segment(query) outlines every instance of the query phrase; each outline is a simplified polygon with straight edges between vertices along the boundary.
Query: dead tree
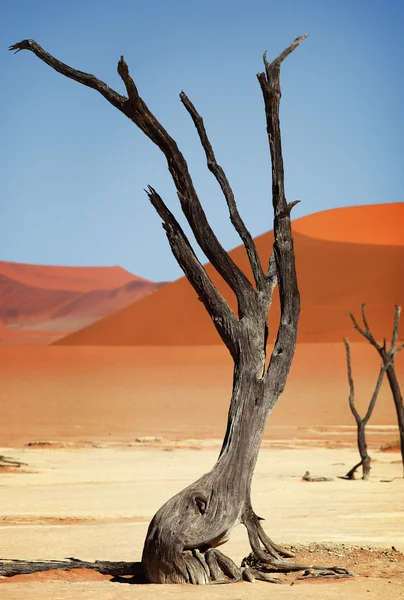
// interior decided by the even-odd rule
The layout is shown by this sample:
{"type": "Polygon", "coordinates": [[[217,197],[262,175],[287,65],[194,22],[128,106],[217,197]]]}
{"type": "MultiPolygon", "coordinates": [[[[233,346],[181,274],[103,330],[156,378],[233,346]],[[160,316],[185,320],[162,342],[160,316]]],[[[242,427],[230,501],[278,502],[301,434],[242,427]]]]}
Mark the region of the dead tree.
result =
{"type": "MultiPolygon", "coordinates": [[[[143,550],[142,562],[148,581],[156,583],[190,583],[199,584],[222,580],[224,575],[236,580],[242,577],[252,580],[252,572],[247,569],[243,571],[215,547],[227,541],[233,528],[242,522],[246,526],[253,553],[271,569],[286,572],[299,570],[306,567],[285,560],[290,554],[267,536],[252,508],[250,491],[252,477],[266,421],[284,389],[295,349],[300,305],[290,220],[290,213],[295,201],[287,204],[284,189],[284,175],[279,118],[281,64],[307,36],[299,37],[271,63],[263,56],[265,71],[257,75],[263,96],[272,167],[272,190],[274,241],[273,254],[266,269],[261,263],[255,244],[238,211],[233,193],[224,171],[218,164],[201,117],[185,93],[181,92],[180,99],[193,120],[207,159],[207,165],[219,184],[228,206],[231,222],[242,239],[250,262],[255,284],[240,269],[221,245],[209,224],[195,189],[185,160],[176,143],[152,113],[140,96],[123,56],[118,63],[118,72],[125,86],[127,97],[118,93],[94,76],[74,69],[56,59],[32,40],[25,40],[10,47],[14,51],[28,50],[61,74],[96,90],[143,131],[165,155],[183,212],[202,251],[237,297],[238,310],[236,315],[212,282],[175,217],[156,190],[149,186],[147,192],[150,201],[160,217],[174,256],[205,307],[234,361],[233,391],[228,416],[227,429],[219,457],[212,470],[172,498],[156,513],[149,527],[143,550]],[[266,361],[268,330],[268,314],[273,292],[278,281],[281,313],[276,340],[268,365],[266,361]]],[[[255,572],[267,580],[274,580],[268,575],[255,572]]]]}
{"type": "Polygon", "coordinates": [[[396,411],[400,438],[400,444],[403,467],[403,477],[404,475],[404,409],[403,400],[395,369],[395,355],[403,349],[404,343],[397,346],[399,331],[399,325],[401,310],[401,306],[395,305],[395,312],[392,336],[390,348],[387,348],[387,343],[385,338],[382,345],[378,343],[371,332],[367,319],[366,312],[366,305],[364,302],[361,307],[363,326],[360,326],[352,313],[349,313],[354,326],[362,336],[366,338],[369,342],[377,351],[382,360],[390,387],[396,411]]]}
{"type": "Polygon", "coordinates": [[[355,406],[355,394],[354,383],[352,373],[349,338],[345,338],[344,341],[346,353],[348,379],[350,392],[349,397],[349,405],[357,425],[357,438],[358,448],[361,459],[346,475],[344,478],[351,480],[355,478],[355,473],[358,468],[362,466],[363,480],[368,480],[371,468],[370,464],[371,460],[367,450],[366,435],[366,426],[373,412],[387,366],[382,363],[379,372],[378,379],[365,416],[362,418],[359,414],[355,406]]]}

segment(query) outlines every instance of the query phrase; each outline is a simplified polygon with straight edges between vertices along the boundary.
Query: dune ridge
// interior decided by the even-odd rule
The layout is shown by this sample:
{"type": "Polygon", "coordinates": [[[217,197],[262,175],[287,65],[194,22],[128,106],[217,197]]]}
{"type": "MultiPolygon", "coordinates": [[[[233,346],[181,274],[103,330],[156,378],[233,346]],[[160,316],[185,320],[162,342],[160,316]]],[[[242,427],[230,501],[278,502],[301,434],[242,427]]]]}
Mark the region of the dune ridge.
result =
{"type": "Polygon", "coordinates": [[[133,274],[118,266],[108,267],[85,267],[40,265],[14,262],[0,261],[0,273],[18,282],[38,288],[70,290],[83,292],[95,289],[109,289],[121,286],[133,280],[142,281],[148,281],[133,274]]]}
{"type": "MultiPolygon", "coordinates": [[[[404,242],[402,234],[404,203],[333,209],[298,219],[293,224],[297,265],[302,307],[298,343],[338,342],[348,334],[358,341],[363,341],[353,330],[347,311],[359,312],[362,302],[367,302],[369,319],[376,337],[390,335],[395,304],[404,304],[404,242]],[[316,237],[307,235],[301,231],[315,233],[316,237]],[[367,243],[374,238],[378,243],[367,243]],[[355,232],[355,239],[350,239],[355,232]]],[[[57,341],[57,345],[103,345],[120,346],[155,345],[217,345],[221,341],[202,305],[184,276],[150,296],[111,315],[84,329],[57,341]]],[[[273,242],[273,231],[255,238],[263,265],[268,264],[273,242]]],[[[235,311],[233,293],[208,263],[205,269],[235,311]]],[[[251,278],[251,273],[243,245],[229,252],[233,259],[251,278]]],[[[279,319],[279,302],[275,297],[269,320],[271,342],[279,319]]]]}
{"type": "Polygon", "coordinates": [[[74,331],[82,328],[107,315],[159,289],[165,283],[155,283],[132,274],[119,267],[52,267],[14,263],[7,263],[3,261],[0,265],[0,320],[2,327],[0,334],[0,344],[47,344],[74,331]]]}

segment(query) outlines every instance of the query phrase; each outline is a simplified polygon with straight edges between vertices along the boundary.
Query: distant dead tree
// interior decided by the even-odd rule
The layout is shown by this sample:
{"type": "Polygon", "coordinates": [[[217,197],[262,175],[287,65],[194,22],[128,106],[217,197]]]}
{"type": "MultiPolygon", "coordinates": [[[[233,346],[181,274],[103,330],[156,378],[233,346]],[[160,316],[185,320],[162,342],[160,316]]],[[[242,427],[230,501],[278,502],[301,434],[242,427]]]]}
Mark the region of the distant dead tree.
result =
{"type": "Polygon", "coordinates": [[[354,382],[352,372],[349,340],[345,337],[344,341],[346,353],[348,379],[350,392],[349,397],[349,406],[357,424],[357,438],[358,448],[361,459],[346,475],[344,479],[354,479],[356,470],[362,465],[362,479],[367,480],[369,479],[371,459],[367,452],[366,433],[366,426],[373,412],[387,366],[382,363],[380,369],[375,388],[366,413],[363,419],[359,414],[355,406],[355,395],[354,382]]]}
{"type": "MultiPolygon", "coordinates": [[[[149,527],[141,561],[148,580],[154,583],[188,583],[199,584],[224,580],[224,575],[234,580],[257,577],[270,581],[277,581],[266,572],[247,567],[242,569],[216,548],[227,541],[233,528],[242,522],[246,526],[254,555],[271,571],[289,572],[304,569],[304,565],[288,562],[289,552],[273,542],[266,534],[251,504],[251,482],[267,417],[277,402],[285,386],[295,349],[300,306],[290,215],[295,202],[287,204],[284,189],[284,174],[279,117],[281,64],[307,36],[298,38],[271,63],[263,56],[265,71],[257,75],[263,96],[272,167],[272,191],[274,243],[272,256],[266,269],[262,266],[255,244],[238,211],[235,199],[227,177],[217,161],[201,117],[185,93],[181,92],[180,99],[193,120],[207,159],[207,165],[221,187],[229,210],[231,222],[243,241],[250,262],[255,284],[251,282],[221,245],[209,224],[195,189],[185,160],[176,143],[152,113],[140,96],[123,56],[118,63],[118,72],[125,85],[127,96],[121,95],[94,76],[74,69],[56,59],[32,40],[25,40],[10,47],[14,51],[28,50],[61,74],[96,90],[143,131],[165,155],[182,210],[200,247],[213,266],[229,286],[237,298],[238,310],[236,315],[215,286],[197,257],[178,221],[155,189],[148,187],[147,194],[162,221],[172,252],[206,309],[234,361],[233,389],[226,432],[218,460],[211,471],[166,502],[154,517],[149,527]],[[268,313],[274,289],[278,281],[281,315],[275,344],[267,366],[268,313]]],[[[339,576],[348,573],[344,569],[336,567],[323,573],[339,576]]]]}
{"type": "Polygon", "coordinates": [[[403,477],[404,475],[404,409],[403,400],[395,369],[395,355],[403,349],[404,343],[397,346],[399,331],[399,324],[401,311],[401,307],[396,304],[394,319],[392,336],[390,348],[387,348],[387,343],[385,338],[382,345],[378,343],[371,332],[367,319],[366,312],[366,303],[363,303],[361,307],[363,326],[360,326],[352,313],[349,313],[354,326],[362,336],[366,338],[369,342],[377,351],[382,360],[384,369],[390,386],[396,411],[400,438],[400,444],[403,467],[403,477]]]}

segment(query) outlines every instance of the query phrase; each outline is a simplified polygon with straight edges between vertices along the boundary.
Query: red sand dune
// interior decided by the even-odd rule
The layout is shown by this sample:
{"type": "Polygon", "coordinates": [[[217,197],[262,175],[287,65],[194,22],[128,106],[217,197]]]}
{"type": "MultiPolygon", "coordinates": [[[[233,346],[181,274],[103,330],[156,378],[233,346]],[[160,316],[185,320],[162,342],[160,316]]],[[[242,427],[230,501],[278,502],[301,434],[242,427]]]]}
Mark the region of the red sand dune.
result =
{"type": "Polygon", "coordinates": [[[103,317],[114,312],[159,289],[163,284],[154,283],[131,274],[121,268],[51,267],[0,262],[0,321],[9,328],[0,337],[0,344],[32,343],[46,344],[90,324],[103,317]]]}
{"type": "Polygon", "coordinates": [[[42,265],[33,265],[29,264],[0,261],[0,273],[14,280],[24,284],[38,288],[43,288],[57,290],[65,290],[85,292],[97,289],[111,289],[124,285],[129,282],[134,280],[139,281],[147,281],[125,270],[118,266],[112,267],[66,267],[42,265]]]}
{"type": "MultiPolygon", "coordinates": [[[[333,209],[296,220],[293,226],[302,309],[299,331],[299,342],[340,342],[342,337],[348,335],[357,340],[362,339],[353,330],[348,314],[349,309],[358,314],[362,302],[367,302],[369,319],[376,337],[390,336],[395,304],[404,304],[404,238],[402,234],[404,203],[398,203],[333,209]]],[[[151,295],[86,328],[56,342],[62,345],[213,345],[221,342],[202,305],[187,280],[182,278],[151,295]]],[[[269,232],[255,239],[263,264],[267,264],[273,241],[273,233],[269,232]]],[[[234,309],[234,300],[231,291],[209,264],[206,270],[234,309]]],[[[244,271],[249,271],[244,246],[231,250],[231,256],[244,271]]],[[[276,299],[270,314],[270,332],[276,331],[279,312],[276,299]]]]}

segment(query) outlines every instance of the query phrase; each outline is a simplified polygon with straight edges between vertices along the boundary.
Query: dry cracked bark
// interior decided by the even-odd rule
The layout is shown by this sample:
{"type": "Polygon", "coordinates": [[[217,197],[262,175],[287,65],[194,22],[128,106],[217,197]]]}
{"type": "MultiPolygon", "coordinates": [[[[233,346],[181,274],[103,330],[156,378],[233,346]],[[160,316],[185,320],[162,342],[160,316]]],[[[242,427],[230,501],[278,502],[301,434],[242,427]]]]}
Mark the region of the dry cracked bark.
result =
{"type": "MultiPolygon", "coordinates": [[[[233,528],[241,523],[247,528],[250,544],[255,557],[273,571],[285,572],[305,569],[306,566],[284,560],[291,555],[267,536],[251,504],[251,482],[266,421],[284,389],[295,350],[300,306],[290,219],[290,212],[296,202],[286,203],[279,117],[281,63],[307,36],[298,38],[272,62],[268,62],[264,53],[264,71],[257,76],[263,95],[272,169],[272,191],[274,242],[273,253],[268,268],[263,269],[252,237],[239,214],[234,196],[224,171],[218,164],[201,118],[194,105],[183,92],[179,95],[195,125],[207,159],[208,167],[218,181],[228,205],[231,221],[244,243],[255,281],[255,287],[221,245],[208,222],[194,186],[185,160],[176,143],[148,108],[140,95],[123,56],[118,63],[118,72],[125,86],[127,97],[118,93],[92,75],[75,70],[56,59],[32,40],[26,40],[11,46],[12,51],[29,50],[58,72],[96,90],[140,128],[165,155],[182,209],[198,244],[213,266],[231,288],[237,298],[238,312],[234,313],[212,282],[175,217],[155,189],[148,187],[148,197],[162,220],[172,252],[207,310],[218,332],[234,359],[233,387],[226,432],[219,458],[211,471],[170,499],[155,515],[149,527],[143,550],[142,562],[148,581],[156,583],[190,583],[199,584],[244,578],[250,582],[256,576],[272,582],[273,577],[257,569],[238,566],[216,548],[228,540],[233,528]],[[281,315],[275,344],[267,367],[266,358],[268,330],[268,313],[274,288],[278,281],[281,315]]],[[[341,571],[313,567],[322,572],[341,575],[341,571]]]]}

